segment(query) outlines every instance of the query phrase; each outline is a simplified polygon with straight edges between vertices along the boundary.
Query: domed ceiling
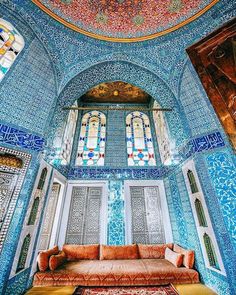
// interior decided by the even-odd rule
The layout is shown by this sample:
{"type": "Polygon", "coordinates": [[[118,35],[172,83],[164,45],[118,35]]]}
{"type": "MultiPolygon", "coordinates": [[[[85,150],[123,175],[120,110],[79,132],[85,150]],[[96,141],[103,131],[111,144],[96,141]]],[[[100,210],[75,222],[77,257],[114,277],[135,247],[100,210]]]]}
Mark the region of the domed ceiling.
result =
{"type": "Polygon", "coordinates": [[[31,0],[39,7],[58,21],[74,30],[94,38],[110,41],[127,42],[138,41],[142,41],[147,39],[151,39],[175,30],[200,16],[220,0],[217,0],[126,0],[31,0]]]}

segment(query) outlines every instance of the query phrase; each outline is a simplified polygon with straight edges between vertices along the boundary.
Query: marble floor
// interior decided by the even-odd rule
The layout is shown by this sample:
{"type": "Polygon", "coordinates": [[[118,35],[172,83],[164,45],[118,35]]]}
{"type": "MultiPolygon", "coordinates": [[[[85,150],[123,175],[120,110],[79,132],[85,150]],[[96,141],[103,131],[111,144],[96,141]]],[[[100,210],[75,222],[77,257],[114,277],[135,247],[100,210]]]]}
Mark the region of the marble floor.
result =
{"type": "MultiPolygon", "coordinates": [[[[46,295],[50,294],[55,295],[69,295],[73,294],[75,287],[70,286],[66,286],[64,287],[35,287],[31,288],[28,292],[25,293],[28,295],[46,295]]],[[[179,293],[181,295],[217,295],[217,293],[216,293],[209,288],[205,286],[202,284],[186,284],[184,285],[175,285],[175,287],[179,293]]]]}

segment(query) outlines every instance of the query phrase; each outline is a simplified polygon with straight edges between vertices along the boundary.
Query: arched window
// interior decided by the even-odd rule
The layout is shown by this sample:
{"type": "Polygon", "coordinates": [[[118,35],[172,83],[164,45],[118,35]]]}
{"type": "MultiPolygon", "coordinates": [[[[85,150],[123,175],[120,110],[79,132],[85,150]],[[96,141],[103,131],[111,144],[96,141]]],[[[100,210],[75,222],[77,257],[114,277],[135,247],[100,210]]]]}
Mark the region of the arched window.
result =
{"type": "Polygon", "coordinates": [[[195,202],[195,206],[198,218],[199,224],[199,226],[207,227],[207,223],[203,207],[201,201],[198,199],[196,199],[195,202]]]}
{"type": "Polygon", "coordinates": [[[28,234],[24,239],[21,249],[19,258],[17,266],[16,273],[24,269],[25,268],[25,264],[27,259],[27,256],[30,244],[31,238],[30,234],[28,234]]]}
{"type": "Polygon", "coordinates": [[[128,162],[128,166],[152,166],[156,164],[153,145],[151,132],[149,119],[148,116],[143,113],[137,111],[129,114],[126,118],[126,136],[127,146],[128,162]]]}
{"type": "Polygon", "coordinates": [[[24,46],[24,42],[23,38],[15,28],[8,22],[1,18],[0,19],[0,81],[1,81],[9,69],[24,46]]]}
{"type": "Polygon", "coordinates": [[[42,190],[44,186],[47,175],[47,169],[46,167],[44,168],[43,169],[41,173],[37,188],[37,189],[42,190]]]}
{"type": "Polygon", "coordinates": [[[37,215],[39,205],[40,199],[39,201],[39,197],[36,197],[34,200],[30,214],[29,219],[27,224],[30,225],[34,225],[37,215]]]}
{"type": "Polygon", "coordinates": [[[195,177],[192,171],[190,170],[188,170],[187,175],[189,182],[192,194],[193,193],[199,192],[195,177]]]}
{"type": "Polygon", "coordinates": [[[106,131],[106,118],[104,114],[98,111],[92,111],[85,114],[82,119],[78,149],[76,163],[76,165],[93,166],[103,166],[104,164],[105,153],[106,131]]]}
{"type": "MultiPolygon", "coordinates": [[[[160,111],[153,111],[153,117],[156,133],[159,150],[162,163],[166,165],[170,165],[172,161],[171,154],[171,147],[169,137],[168,127],[165,120],[164,113],[160,111]]],[[[153,108],[160,108],[160,105],[155,101],[153,105],[153,108]]]]}
{"type": "Polygon", "coordinates": [[[210,237],[205,233],[203,237],[204,241],[204,243],[206,250],[210,266],[216,268],[216,269],[220,269],[219,266],[217,258],[213,244],[210,237]]]}
{"type": "MultiPolygon", "coordinates": [[[[65,128],[65,129],[62,142],[61,155],[62,159],[61,164],[65,164],[63,165],[69,164],[72,150],[73,142],[75,131],[77,121],[78,113],[78,112],[79,111],[71,109],[73,110],[70,110],[65,128]]],[[[76,104],[72,106],[77,106],[76,104]]]]}

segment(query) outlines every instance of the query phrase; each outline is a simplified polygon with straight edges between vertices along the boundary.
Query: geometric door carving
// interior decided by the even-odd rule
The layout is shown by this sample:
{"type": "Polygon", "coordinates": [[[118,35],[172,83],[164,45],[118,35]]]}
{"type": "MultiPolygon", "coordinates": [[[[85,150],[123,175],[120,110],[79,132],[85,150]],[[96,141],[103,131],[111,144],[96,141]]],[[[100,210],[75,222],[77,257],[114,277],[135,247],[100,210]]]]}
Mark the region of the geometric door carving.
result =
{"type": "Polygon", "coordinates": [[[48,202],[47,206],[43,223],[42,229],[39,246],[39,250],[43,250],[48,249],[50,241],[51,235],[52,230],[55,216],[58,200],[59,195],[61,186],[60,184],[55,182],[54,184],[53,182],[51,193],[50,193],[48,202]]]}
{"type": "Polygon", "coordinates": [[[70,244],[96,244],[100,242],[100,226],[102,198],[102,187],[81,187],[73,186],[69,214],[65,243],[70,244]]]}
{"type": "Polygon", "coordinates": [[[164,227],[162,217],[160,196],[159,195],[159,190],[157,186],[150,186],[146,187],[140,186],[130,186],[131,208],[131,227],[132,243],[154,244],[161,243],[165,243],[165,238],[164,227]]]}
{"type": "Polygon", "coordinates": [[[11,199],[12,195],[13,194],[17,178],[17,175],[15,174],[4,172],[0,172],[0,231],[2,226],[2,225],[6,216],[11,199]]]}

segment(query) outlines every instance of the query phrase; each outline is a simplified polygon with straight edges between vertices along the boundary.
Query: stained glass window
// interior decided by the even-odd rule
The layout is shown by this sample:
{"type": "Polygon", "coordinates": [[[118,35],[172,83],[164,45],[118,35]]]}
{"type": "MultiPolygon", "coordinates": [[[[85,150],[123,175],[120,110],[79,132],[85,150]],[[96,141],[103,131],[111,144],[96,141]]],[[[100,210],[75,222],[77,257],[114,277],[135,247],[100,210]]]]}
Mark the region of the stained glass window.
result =
{"type": "Polygon", "coordinates": [[[198,199],[196,199],[195,202],[195,206],[198,218],[199,224],[199,226],[207,227],[207,223],[203,207],[201,201],[198,199]]]}
{"type": "Polygon", "coordinates": [[[211,239],[207,233],[205,233],[203,237],[206,250],[210,266],[211,266],[217,269],[220,269],[219,266],[217,258],[213,244],[211,240],[211,239]]]}
{"type": "Polygon", "coordinates": [[[8,22],[1,18],[0,19],[0,81],[1,81],[9,69],[24,46],[24,42],[23,38],[15,28],[8,22]]]}
{"type": "MultiPolygon", "coordinates": [[[[62,161],[60,163],[65,165],[69,163],[71,155],[72,148],[76,125],[77,122],[78,112],[77,110],[70,110],[65,128],[65,129],[62,142],[61,155],[62,161]]],[[[73,105],[76,106],[78,105],[73,105]]]]}
{"type": "Polygon", "coordinates": [[[30,214],[28,222],[28,225],[34,225],[37,215],[39,204],[39,197],[36,197],[34,200],[30,214]]]}
{"type": "MultiPolygon", "coordinates": [[[[162,163],[166,165],[170,165],[172,161],[171,156],[171,147],[169,137],[168,127],[165,120],[164,113],[160,111],[153,111],[153,117],[156,133],[159,150],[162,163]]],[[[154,108],[160,108],[160,105],[155,101],[153,105],[154,108]]]]}
{"type": "Polygon", "coordinates": [[[190,170],[188,170],[187,175],[189,182],[192,194],[193,193],[195,193],[199,191],[198,188],[195,177],[192,171],[190,170]]]}
{"type": "Polygon", "coordinates": [[[20,271],[25,268],[25,264],[27,259],[27,256],[30,244],[31,238],[30,234],[28,234],[24,239],[21,249],[19,259],[17,266],[16,273],[20,271]]]}
{"type": "Polygon", "coordinates": [[[76,163],[76,165],[83,166],[81,165],[88,166],[104,166],[105,153],[106,131],[106,116],[102,113],[98,111],[92,111],[85,114],[82,119],[78,148],[76,163]]]}
{"type": "Polygon", "coordinates": [[[136,111],[129,114],[126,118],[126,136],[127,146],[128,162],[128,166],[151,166],[156,165],[152,138],[149,119],[147,115],[141,112],[136,111]]]}
{"type": "Polygon", "coordinates": [[[42,190],[44,186],[47,175],[47,168],[43,168],[42,172],[41,173],[37,188],[37,189],[42,190]]]}

